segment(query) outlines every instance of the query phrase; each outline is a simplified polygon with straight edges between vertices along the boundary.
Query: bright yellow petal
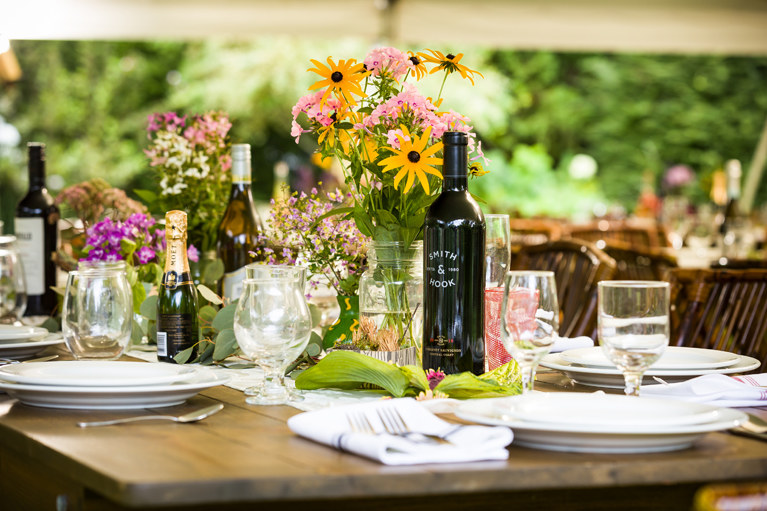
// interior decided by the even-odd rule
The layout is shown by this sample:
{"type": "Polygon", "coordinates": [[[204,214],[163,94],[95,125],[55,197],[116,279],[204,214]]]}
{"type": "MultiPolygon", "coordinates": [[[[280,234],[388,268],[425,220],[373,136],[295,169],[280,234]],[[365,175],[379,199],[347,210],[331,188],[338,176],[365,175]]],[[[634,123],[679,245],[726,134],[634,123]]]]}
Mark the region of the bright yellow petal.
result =
{"type": "Polygon", "coordinates": [[[431,156],[433,154],[440,150],[443,146],[442,142],[438,142],[421,152],[421,156],[422,158],[431,156]]]}
{"type": "Polygon", "coordinates": [[[423,172],[416,172],[418,178],[420,183],[424,190],[427,195],[431,192],[430,191],[428,180],[426,176],[423,172]]]}
{"type": "Polygon", "coordinates": [[[414,171],[410,171],[409,173],[408,171],[408,178],[405,187],[404,192],[408,192],[412,186],[413,183],[415,178],[415,173],[414,171]]]}
{"type": "Polygon", "coordinates": [[[403,167],[395,176],[394,181],[394,185],[396,189],[402,179],[408,172],[407,168],[403,167]]]}

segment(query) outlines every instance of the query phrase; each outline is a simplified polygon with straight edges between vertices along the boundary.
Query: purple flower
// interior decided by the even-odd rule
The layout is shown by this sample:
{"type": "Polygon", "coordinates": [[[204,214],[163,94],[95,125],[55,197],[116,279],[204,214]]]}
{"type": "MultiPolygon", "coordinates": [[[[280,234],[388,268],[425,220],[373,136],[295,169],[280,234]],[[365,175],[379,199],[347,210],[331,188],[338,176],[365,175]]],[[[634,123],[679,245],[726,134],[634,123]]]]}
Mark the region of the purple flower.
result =
{"type": "Polygon", "coordinates": [[[199,260],[199,251],[194,245],[190,244],[187,250],[187,256],[190,261],[194,262],[198,262],[199,260]]]}
{"type": "Polygon", "coordinates": [[[146,264],[152,260],[156,255],[155,251],[150,247],[146,246],[142,246],[136,253],[137,259],[140,264],[146,264]]]}

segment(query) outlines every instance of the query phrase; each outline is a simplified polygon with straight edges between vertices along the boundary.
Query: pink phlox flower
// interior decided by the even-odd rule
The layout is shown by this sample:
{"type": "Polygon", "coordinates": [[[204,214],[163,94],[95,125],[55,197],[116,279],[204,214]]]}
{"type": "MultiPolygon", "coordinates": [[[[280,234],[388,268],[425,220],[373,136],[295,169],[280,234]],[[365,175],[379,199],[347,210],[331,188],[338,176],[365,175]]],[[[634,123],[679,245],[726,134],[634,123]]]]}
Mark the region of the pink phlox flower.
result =
{"type": "Polygon", "coordinates": [[[194,262],[198,262],[199,260],[199,251],[193,244],[189,244],[188,248],[187,249],[187,256],[190,261],[194,262]]]}
{"type": "Polygon", "coordinates": [[[403,131],[400,129],[392,129],[387,132],[387,143],[392,147],[396,149],[400,149],[400,138],[406,141],[410,141],[410,137],[404,135],[403,131]]]}
{"type": "Polygon", "coordinates": [[[152,248],[148,246],[142,246],[136,253],[137,259],[140,264],[146,264],[156,257],[156,253],[152,248]]]}
{"type": "Polygon", "coordinates": [[[389,47],[380,47],[371,50],[365,58],[364,63],[368,71],[374,76],[390,76],[397,80],[403,76],[408,70],[408,56],[403,52],[395,48],[389,47]]]}

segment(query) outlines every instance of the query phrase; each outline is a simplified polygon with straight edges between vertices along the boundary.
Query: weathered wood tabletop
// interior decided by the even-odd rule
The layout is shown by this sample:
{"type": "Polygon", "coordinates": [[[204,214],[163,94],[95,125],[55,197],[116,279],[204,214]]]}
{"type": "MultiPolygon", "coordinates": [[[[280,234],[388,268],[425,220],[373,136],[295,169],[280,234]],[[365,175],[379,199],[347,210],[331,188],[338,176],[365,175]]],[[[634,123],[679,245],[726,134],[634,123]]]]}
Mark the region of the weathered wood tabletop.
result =
{"type": "MultiPolygon", "coordinates": [[[[243,393],[223,386],[207,390],[182,405],[149,413],[181,413],[218,401],[226,404],[223,411],[196,424],[182,424],[154,421],[91,429],[79,429],[75,422],[135,415],[135,411],[99,411],[43,409],[24,405],[0,393],[0,510],[215,509],[331,509],[335,511],[350,509],[535,509],[689,509],[696,489],[713,482],[767,480],[767,443],[726,433],[708,433],[690,449],[668,453],[642,454],[584,454],[549,452],[511,445],[509,461],[389,467],[300,438],[287,429],[286,419],[300,411],[286,406],[260,407],[245,404],[243,393]]],[[[567,380],[562,376],[546,375],[537,388],[555,390],[567,380]]],[[[761,415],[767,418],[767,409],[752,410],[761,415]]]]}

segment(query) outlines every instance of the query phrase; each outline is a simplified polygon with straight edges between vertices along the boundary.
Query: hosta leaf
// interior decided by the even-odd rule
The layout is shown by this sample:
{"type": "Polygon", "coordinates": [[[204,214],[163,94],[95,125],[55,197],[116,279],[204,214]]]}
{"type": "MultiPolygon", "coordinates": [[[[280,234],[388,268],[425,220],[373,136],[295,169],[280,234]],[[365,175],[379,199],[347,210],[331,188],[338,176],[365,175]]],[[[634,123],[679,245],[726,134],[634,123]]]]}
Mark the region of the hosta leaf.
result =
{"type": "Polygon", "coordinates": [[[300,389],[309,390],[324,388],[357,389],[366,383],[375,385],[384,389],[397,398],[405,395],[409,385],[409,380],[396,365],[390,364],[352,351],[342,350],[337,350],[331,352],[316,365],[307,369],[296,378],[296,387],[300,389]]]}

